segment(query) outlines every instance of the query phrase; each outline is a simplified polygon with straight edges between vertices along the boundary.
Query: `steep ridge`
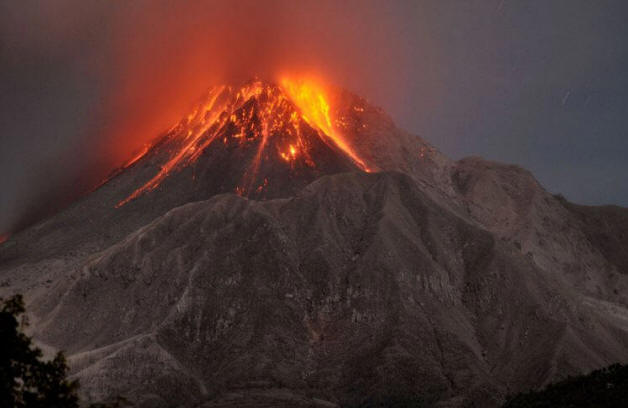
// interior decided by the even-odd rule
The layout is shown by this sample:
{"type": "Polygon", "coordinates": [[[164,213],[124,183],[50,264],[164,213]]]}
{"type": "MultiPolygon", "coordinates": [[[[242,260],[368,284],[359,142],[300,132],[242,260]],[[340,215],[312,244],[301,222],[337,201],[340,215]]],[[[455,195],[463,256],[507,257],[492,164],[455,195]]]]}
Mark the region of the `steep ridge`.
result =
{"type": "Polygon", "coordinates": [[[551,195],[542,188],[530,173],[518,167],[489,162],[475,157],[457,162],[452,178],[469,216],[502,239],[511,242],[524,254],[530,257],[538,267],[555,276],[574,289],[592,298],[615,302],[624,307],[628,306],[628,270],[623,260],[628,252],[628,240],[622,230],[628,218],[628,210],[617,207],[585,207],[573,205],[558,197],[551,195]]]}
{"type": "Polygon", "coordinates": [[[580,222],[580,227],[590,243],[594,247],[601,252],[611,265],[612,264],[621,274],[628,274],[628,251],[626,251],[628,239],[628,211],[624,208],[616,206],[604,206],[600,207],[588,206],[581,206],[570,203],[563,199],[561,202],[568,210],[575,214],[580,222]]]}

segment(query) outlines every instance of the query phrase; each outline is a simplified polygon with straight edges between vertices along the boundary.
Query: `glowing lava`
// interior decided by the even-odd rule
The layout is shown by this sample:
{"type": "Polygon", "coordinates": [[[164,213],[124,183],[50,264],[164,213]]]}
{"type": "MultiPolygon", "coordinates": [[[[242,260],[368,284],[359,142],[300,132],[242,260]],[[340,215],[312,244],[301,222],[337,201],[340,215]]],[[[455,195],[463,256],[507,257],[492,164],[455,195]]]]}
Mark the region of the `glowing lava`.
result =
{"type": "Polygon", "coordinates": [[[328,137],[358,165],[363,170],[367,172],[371,171],[365,163],[351,148],[342,135],[333,128],[330,116],[330,106],[323,90],[321,86],[312,81],[299,80],[295,81],[287,78],[281,80],[281,85],[292,101],[300,109],[302,118],[311,125],[318,128],[328,137]]]}
{"type": "MultiPolygon", "coordinates": [[[[258,186],[254,185],[260,176],[259,170],[263,160],[272,160],[272,154],[292,170],[299,168],[316,168],[316,161],[312,154],[313,144],[312,137],[318,138],[326,145],[346,156],[359,168],[368,172],[369,168],[334,128],[331,116],[329,103],[322,88],[313,82],[284,80],[278,86],[257,80],[249,82],[238,88],[223,85],[210,89],[200,104],[169,131],[165,137],[167,155],[157,174],[115,206],[120,207],[143,194],[156,188],[171,173],[193,163],[217,140],[225,148],[239,147],[256,149],[235,191],[239,194],[246,195],[251,191],[260,192],[268,186],[269,180],[263,175],[263,182],[258,186]]],[[[146,146],[122,167],[126,168],[149,156],[157,144],[146,146]]]]}

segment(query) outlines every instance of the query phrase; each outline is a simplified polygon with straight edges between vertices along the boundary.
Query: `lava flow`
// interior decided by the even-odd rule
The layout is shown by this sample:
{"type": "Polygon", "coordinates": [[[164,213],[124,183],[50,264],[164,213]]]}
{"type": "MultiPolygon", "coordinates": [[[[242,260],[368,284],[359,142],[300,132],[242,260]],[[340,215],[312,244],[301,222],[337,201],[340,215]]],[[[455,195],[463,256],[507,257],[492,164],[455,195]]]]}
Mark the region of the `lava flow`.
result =
{"type": "Polygon", "coordinates": [[[332,139],[335,144],[342,150],[363,170],[367,172],[371,171],[365,163],[351,148],[341,135],[333,128],[330,116],[330,106],[325,97],[321,87],[311,82],[299,81],[294,81],[284,78],[281,82],[282,87],[288,94],[291,100],[297,105],[301,112],[301,117],[311,125],[318,127],[324,135],[332,139]]]}
{"type": "MultiPolygon", "coordinates": [[[[317,167],[317,159],[312,152],[320,150],[317,145],[324,145],[348,158],[355,167],[367,172],[372,170],[333,126],[329,101],[322,88],[313,82],[283,79],[279,86],[255,80],[236,88],[224,85],[210,89],[202,101],[192,112],[171,128],[159,146],[167,145],[168,154],[156,175],[115,206],[119,207],[160,185],[169,175],[197,161],[210,146],[214,147],[218,143],[226,148],[250,148],[255,149],[235,190],[238,194],[247,195],[252,191],[259,191],[268,185],[268,178],[259,174],[261,163],[266,160],[278,159],[289,170],[317,167]]],[[[151,154],[157,148],[156,144],[146,147],[126,163],[123,168],[129,167],[151,154]]]]}

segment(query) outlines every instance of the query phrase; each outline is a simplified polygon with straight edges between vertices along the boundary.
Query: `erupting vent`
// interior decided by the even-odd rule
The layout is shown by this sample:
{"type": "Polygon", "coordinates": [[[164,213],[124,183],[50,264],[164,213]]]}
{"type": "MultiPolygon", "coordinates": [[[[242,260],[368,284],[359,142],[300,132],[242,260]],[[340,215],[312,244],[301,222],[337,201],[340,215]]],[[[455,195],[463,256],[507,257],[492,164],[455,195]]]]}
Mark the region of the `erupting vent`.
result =
{"type": "Polygon", "coordinates": [[[142,159],[158,146],[168,145],[168,155],[157,174],[127,197],[118,203],[116,207],[122,206],[146,192],[154,189],[173,172],[197,161],[209,146],[220,144],[226,149],[241,148],[254,148],[255,152],[246,167],[241,181],[235,189],[239,194],[247,195],[252,191],[262,189],[269,181],[262,177],[263,182],[259,184],[260,166],[263,161],[276,160],[284,163],[285,169],[289,171],[299,168],[316,168],[318,159],[314,153],[321,142],[329,148],[345,156],[358,168],[368,172],[372,170],[356,153],[334,125],[329,100],[321,87],[312,82],[283,79],[278,86],[257,80],[249,82],[238,88],[223,85],[211,88],[196,109],[169,130],[163,140],[147,146],[122,167],[127,168],[142,159]]]}

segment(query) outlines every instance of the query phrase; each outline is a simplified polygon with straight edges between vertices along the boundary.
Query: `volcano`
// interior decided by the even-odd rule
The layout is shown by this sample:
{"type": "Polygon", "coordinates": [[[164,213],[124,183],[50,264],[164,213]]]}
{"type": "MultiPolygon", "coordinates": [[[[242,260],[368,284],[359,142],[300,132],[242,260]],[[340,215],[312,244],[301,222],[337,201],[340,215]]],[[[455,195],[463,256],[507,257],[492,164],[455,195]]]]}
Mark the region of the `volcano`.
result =
{"type": "Polygon", "coordinates": [[[628,360],[628,237],[628,210],[617,207],[582,207],[547,192],[527,170],[474,157],[452,161],[419,137],[398,129],[383,111],[347,91],[305,80],[282,79],[276,82],[257,80],[210,88],[185,117],[137,153],[88,194],[63,211],[11,237],[0,245],[0,296],[25,293],[35,338],[45,350],[65,349],[86,401],[106,401],[121,396],[142,407],[360,407],[396,404],[498,407],[507,394],[541,386],[566,376],[628,360]]]}

